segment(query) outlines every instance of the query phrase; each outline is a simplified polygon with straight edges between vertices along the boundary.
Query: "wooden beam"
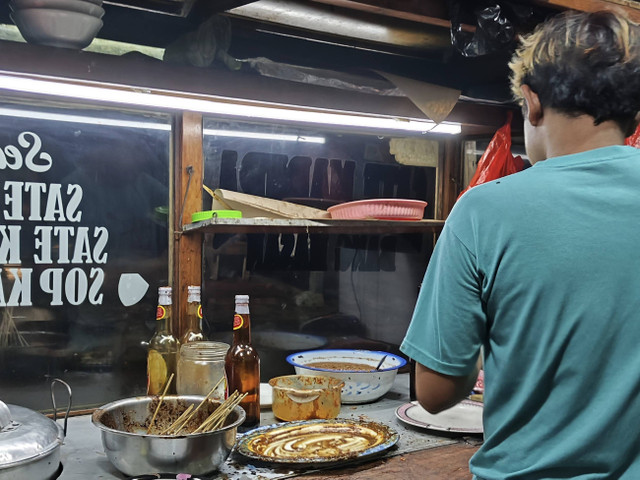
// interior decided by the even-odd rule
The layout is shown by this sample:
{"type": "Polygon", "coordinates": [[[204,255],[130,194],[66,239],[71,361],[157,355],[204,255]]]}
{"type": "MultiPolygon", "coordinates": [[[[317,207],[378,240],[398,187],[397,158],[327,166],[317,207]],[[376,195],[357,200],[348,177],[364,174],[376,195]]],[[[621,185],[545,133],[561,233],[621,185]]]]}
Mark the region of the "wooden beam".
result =
{"type": "Polygon", "coordinates": [[[619,10],[625,12],[632,21],[640,23],[640,3],[629,0],[533,0],[532,3],[541,6],[565,10],[569,9],[578,11],[591,12],[602,10],[619,10]]]}
{"type": "MultiPolygon", "coordinates": [[[[416,2],[408,0],[396,1],[391,2],[387,0],[370,0],[366,1],[358,0],[312,0],[316,2],[343,8],[361,11],[409,21],[447,28],[451,28],[451,23],[448,17],[448,12],[444,2],[436,2],[435,0],[416,2]]],[[[471,32],[475,31],[475,26],[463,24],[461,27],[463,30],[471,32]]]]}
{"type": "MultiPolygon", "coordinates": [[[[372,94],[289,81],[241,72],[172,65],[153,59],[123,56],[115,56],[36,45],[0,41],[0,71],[31,75],[61,78],[78,84],[99,82],[106,84],[118,85],[125,89],[144,89],[174,92],[185,97],[205,99],[210,96],[306,107],[415,118],[424,118],[424,114],[407,98],[372,94]]],[[[447,119],[471,127],[487,127],[491,130],[503,125],[506,106],[458,102],[447,119]]]]}
{"type": "Polygon", "coordinates": [[[186,328],[187,289],[189,285],[201,285],[202,247],[202,237],[198,235],[182,235],[182,226],[191,222],[191,214],[202,209],[202,187],[203,181],[202,114],[186,112],[176,118],[174,168],[173,229],[173,251],[170,274],[173,281],[173,300],[174,322],[173,329],[174,333],[179,339],[186,328]]]}

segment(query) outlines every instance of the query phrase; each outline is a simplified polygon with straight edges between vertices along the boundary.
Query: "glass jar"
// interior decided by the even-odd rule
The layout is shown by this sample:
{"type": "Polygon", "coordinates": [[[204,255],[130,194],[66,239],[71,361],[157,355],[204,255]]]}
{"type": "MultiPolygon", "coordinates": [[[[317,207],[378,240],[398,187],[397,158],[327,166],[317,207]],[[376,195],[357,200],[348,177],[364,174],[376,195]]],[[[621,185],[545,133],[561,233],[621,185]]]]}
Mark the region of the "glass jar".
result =
{"type": "Polygon", "coordinates": [[[177,369],[177,394],[182,395],[208,395],[216,384],[218,384],[210,398],[221,401],[225,398],[226,389],[225,356],[229,348],[228,344],[220,342],[205,341],[189,342],[181,346],[177,369]]]}

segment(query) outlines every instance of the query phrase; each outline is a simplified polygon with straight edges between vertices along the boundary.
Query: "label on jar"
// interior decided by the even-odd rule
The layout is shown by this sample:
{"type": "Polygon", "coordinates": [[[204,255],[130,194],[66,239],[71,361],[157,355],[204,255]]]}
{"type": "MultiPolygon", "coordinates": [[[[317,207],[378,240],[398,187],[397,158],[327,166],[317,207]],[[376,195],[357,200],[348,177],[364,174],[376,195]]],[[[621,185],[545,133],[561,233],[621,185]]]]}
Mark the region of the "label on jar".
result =
{"type": "Polygon", "coordinates": [[[197,311],[197,317],[200,319],[204,318],[203,317],[202,309],[202,305],[199,305],[197,311]]]}
{"type": "Polygon", "coordinates": [[[233,326],[233,330],[235,330],[239,329],[243,326],[244,322],[244,318],[239,314],[235,314],[234,317],[233,326]]]}
{"type": "Polygon", "coordinates": [[[157,308],[156,316],[156,320],[161,320],[165,318],[166,316],[166,310],[164,306],[158,305],[157,308]]]}

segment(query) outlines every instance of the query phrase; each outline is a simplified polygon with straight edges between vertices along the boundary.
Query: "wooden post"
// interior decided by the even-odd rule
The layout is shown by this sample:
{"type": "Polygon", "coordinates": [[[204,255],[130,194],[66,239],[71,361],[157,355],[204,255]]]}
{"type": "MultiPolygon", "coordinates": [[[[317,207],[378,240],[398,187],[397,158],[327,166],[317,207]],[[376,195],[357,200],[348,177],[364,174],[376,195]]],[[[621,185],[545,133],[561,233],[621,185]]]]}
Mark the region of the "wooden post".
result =
{"type": "Polygon", "coordinates": [[[173,327],[174,335],[180,338],[186,327],[187,286],[192,285],[201,285],[202,273],[202,236],[198,234],[183,235],[182,226],[191,222],[191,214],[202,209],[203,159],[202,141],[203,141],[202,115],[185,111],[181,116],[176,116],[173,181],[174,188],[173,203],[173,247],[170,257],[170,279],[172,277],[174,322],[173,327]]]}
{"type": "Polygon", "coordinates": [[[445,220],[453,207],[457,198],[462,189],[461,166],[461,139],[454,139],[444,141],[444,152],[440,159],[439,170],[439,176],[438,194],[440,199],[436,214],[436,219],[445,220]]]}

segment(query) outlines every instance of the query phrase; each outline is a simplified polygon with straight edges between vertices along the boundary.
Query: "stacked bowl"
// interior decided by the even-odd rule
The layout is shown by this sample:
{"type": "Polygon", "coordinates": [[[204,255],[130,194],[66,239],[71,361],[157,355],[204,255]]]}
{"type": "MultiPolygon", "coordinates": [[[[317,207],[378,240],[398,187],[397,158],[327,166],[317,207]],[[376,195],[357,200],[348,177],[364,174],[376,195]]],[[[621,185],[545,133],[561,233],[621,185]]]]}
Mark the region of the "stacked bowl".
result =
{"type": "Polygon", "coordinates": [[[12,11],[11,17],[25,40],[29,43],[77,49],[82,49],[89,45],[103,26],[102,17],[105,12],[102,6],[102,0],[10,0],[9,5],[12,11]]]}

